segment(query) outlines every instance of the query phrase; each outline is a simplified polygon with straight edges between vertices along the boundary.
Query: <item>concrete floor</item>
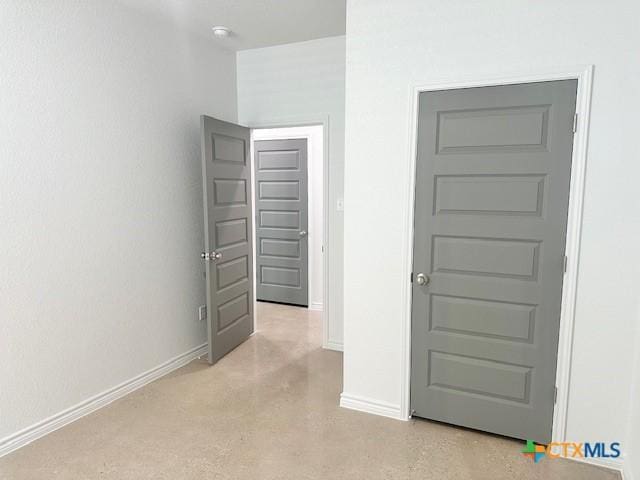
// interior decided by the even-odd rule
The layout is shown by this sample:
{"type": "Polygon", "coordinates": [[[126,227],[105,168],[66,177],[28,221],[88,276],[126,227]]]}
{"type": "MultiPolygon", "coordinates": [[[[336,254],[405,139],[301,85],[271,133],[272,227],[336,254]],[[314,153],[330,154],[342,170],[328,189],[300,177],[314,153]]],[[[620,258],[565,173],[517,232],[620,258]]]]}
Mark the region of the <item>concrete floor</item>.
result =
{"type": "Polygon", "coordinates": [[[260,303],[258,310],[258,333],[211,368],[203,361],[196,361],[108,406],[11,454],[0,459],[0,479],[84,479],[209,479],[421,479],[488,479],[600,480],[620,478],[618,473],[566,460],[543,459],[538,465],[521,455],[522,442],[422,420],[403,422],[338,408],[342,382],[342,354],[321,349],[321,323],[319,313],[300,308],[260,303]]]}

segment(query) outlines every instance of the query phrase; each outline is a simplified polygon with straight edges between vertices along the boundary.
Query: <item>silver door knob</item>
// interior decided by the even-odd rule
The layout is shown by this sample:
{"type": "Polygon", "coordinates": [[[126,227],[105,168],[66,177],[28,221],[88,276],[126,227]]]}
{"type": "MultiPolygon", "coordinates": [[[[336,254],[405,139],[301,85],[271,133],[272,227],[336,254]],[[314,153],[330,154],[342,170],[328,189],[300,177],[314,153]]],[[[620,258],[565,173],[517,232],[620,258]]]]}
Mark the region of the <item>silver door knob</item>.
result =
{"type": "Polygon", "coordinates": [[[308,233],[304,230],[303,230],[299,232],[299,236],[301,237],[305,237],[307,234],[308,233]]]}
{"type": "Polygon", "coordinates": [[[218,260],[222,258],[222,253],[213,251],[215,252],[208,253],[210,252],[202,252],[201,254],[201,258],[205,260],[210,260],[214,261],[218,260]]]}
{"type": "Polygon", "coordinates": [[[422,273],[420,273],[416,276],[416,280],[419,285],[426,285],[428,284],[430,280],[429,277],[422,273]]]}

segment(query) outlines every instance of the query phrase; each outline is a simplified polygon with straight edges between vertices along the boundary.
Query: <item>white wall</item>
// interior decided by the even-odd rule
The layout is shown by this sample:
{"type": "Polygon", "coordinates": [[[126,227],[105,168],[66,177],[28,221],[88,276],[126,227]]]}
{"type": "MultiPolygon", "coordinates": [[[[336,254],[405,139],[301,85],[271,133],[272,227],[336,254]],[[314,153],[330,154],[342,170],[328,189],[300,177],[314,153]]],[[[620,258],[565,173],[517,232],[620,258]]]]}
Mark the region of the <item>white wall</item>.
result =
{"type": "Polygon", "coordinates": [[[328,117],[329,121],[329,221],[329,247],[324,253],[329,256],[328,329],[329,347],[341,348],[343,340],[343,212],[336,209],[337,201],[343,197],[344,149],[344,106],[345,38],[341,36],[265,48],[241,51],[237,55],[238,97],[238,115],[240,123],[251,126],[279,126],[293,122],[308,123],[308,119],[328,117]]]}
{"type": "MultiPolygon", "coordinates": [[[[310,125],[312,126],[267,129],[256,129],[252,131],[252,140],[293,139],[302,138],[307,140],[307,170],[308,214],[307,238],[308,252],[308,284],[309,308],[315,310],[323,310],[323,229],[323,183],[324,151],[323,147],[324,139],[322,125],[310,125]]],[[[251,195],[255,195],[254,188],[251,195]]]]}
{"type": "Polygon", "coordinates": [[[633,381],[630,399],[631,410],[629,420],[628,433],[626,441],[627,447],[625,450],[626,455],[624,480],[640,480],[640,301],[638,304],[638,312],[636,324],[635,349],[635,359],[633,363],[633,371],[632,375],[633,381]]]}
{"type": "Polygon", "coordinates": [[[637,298],[640,287],[640,251],[637,247],[640,236],[640,197],[637,192],[640,169],[636,114],[640,109],[640,63],[638,59],[640,3],[630,0],[618,0],[606,3],[594,1],[533,2],[525,0],[488,0],[481,2],[441,0],[426,2],[415,0],[350,0],[347,4],[346,118],[345,227],[345,327],[344,390],[347,395],[368,399],[393,408],[399,408],[401,395],[402,335],[400,320],[403,309],[402,266],[403,230],[409,192],[409,88],[414,85],[542,71],[581,64],[595,64],[591,128],[587,168],[586,195],[570,393],[567,438],[576,441],[625,441],[630,410],[629,391],[637,298]]]}
{"type": "Polygon", "coordinates": [[[0,273],[0,434],[2,438],[133,377],[205,342],[205,324],[197,320],[197,306],[206,302],[200,254],[203,242],[199,115],[205,113],[236,121],[235,54],[217,50],[210,41],[186,33],[112,1],[65,2],[21,1],[0,1],[0,231],[2,258],[0,273]]]}

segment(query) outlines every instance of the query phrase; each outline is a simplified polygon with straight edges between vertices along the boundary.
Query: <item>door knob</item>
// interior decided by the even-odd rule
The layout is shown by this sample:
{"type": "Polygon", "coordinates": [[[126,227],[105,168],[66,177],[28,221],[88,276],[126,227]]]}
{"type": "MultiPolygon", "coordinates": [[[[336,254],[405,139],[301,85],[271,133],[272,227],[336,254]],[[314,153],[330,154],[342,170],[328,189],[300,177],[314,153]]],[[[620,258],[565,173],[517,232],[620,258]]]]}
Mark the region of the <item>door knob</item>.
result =
{"type": "Polygon", "coordinates": [[[422,273],[420,273],[416,276],[416,280],[419,285],[426,285],[429,283],[430,279],[428,276],[422,273]]]}
{"type": "Polygon", "coordinates": [[[218,260],[222,258],[222,253],[213,251],[215,252],[210,253],[206,252],[202,252],[201,254],[201,258],[205,260],[210,260],[214,261],[218,260]]]}
{"type": "Polygon", "coordinates": [[[307,234],[308,233],[304,230],[303,230],[299,232],[299,236],[301,237],[305,237],[307,234]]]}

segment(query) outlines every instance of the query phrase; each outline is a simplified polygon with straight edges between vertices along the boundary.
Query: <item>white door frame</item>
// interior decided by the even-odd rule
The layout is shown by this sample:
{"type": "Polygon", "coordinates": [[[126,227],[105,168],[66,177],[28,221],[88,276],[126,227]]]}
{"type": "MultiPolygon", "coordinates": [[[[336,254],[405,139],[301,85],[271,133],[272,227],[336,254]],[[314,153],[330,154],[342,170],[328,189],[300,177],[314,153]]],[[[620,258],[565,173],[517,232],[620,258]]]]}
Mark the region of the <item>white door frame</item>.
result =
{"type": "Polygon", "coordinates": [[[574,136],[571,172],[569,206],[567,222],[566,254],[568,259],[563,284],[556,378],[557,400],[554,413],[552,439],[558,442],[565,441],[575,314],[584,196],[593,71],[593,64],[535,73],[527,72],[492,78],[443,81],[438,83],[410,86],[409,153],[409,175],[411,188],[408,195],[404,229],[403,262],[403,291],[404,303],[401,322],[403,331],[401,393],[401,416],[407,421],[410,417],[410,390],[412,289],[409,280],[412,271],[413,253],[414,204],[419,94],[423,92],[478,87],[574,79],[578,80],[576,111],[578,118],[577,131],[574,136]]]}
{"type": "MultiPolygon", "coordinates": [[[[330,342],[328,338],[330,292],[329,287],[329,260],[331,252],[329,241],[329,130],[329,115],[318,115],[316,116],[298,116],[257,121],[249,121],[247,126],[252,129],[259,129],[282,128],[322,125],[323,129],[323,250],[323,285],[322,336],[322,344],[324,349],[342,350],[330,342]]],[[[252,135],[251,148],[251,157],[253,165],[253,137],[252,135]]],[[[253,166],[252,167],[252,182],[253,180],[253,166]]],[[[255,287],[254,289],[254,303],[255,301],[255,287]]]]}

